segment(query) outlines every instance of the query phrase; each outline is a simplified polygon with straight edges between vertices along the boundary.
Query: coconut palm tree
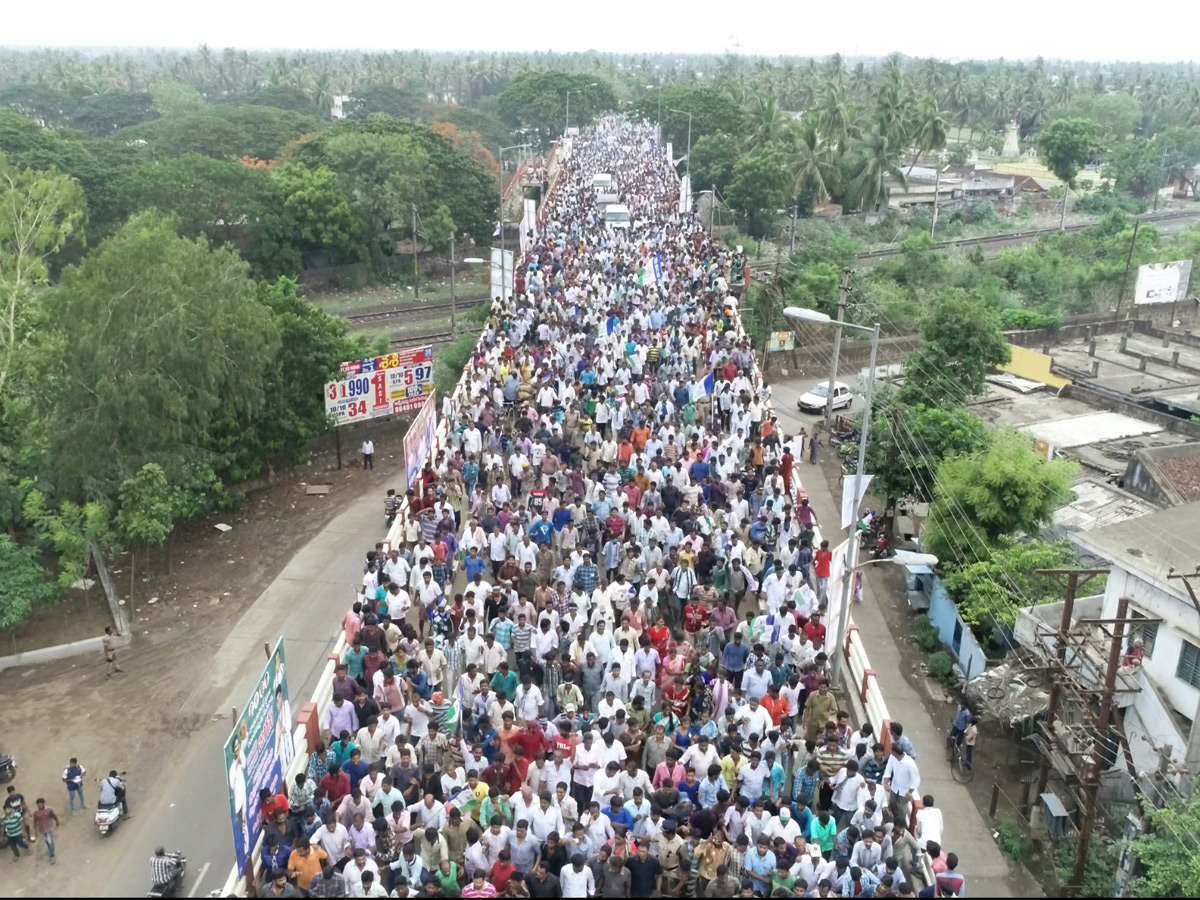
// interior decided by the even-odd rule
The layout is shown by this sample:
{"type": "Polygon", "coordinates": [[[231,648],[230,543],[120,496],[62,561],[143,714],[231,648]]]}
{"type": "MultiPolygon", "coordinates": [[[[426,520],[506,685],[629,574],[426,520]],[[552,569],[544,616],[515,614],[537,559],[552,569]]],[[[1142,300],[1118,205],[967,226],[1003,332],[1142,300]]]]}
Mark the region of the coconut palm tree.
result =
{"type": "Polygon", "coordinates": [[[870,99],[872,92],[871,74],[863,62],[857,62],[849,80],[851,92],[861,103],[870,99]]]}
{"type": "Polygon", "coordinates": [[[854,168],[849,197],[854,197],[861,211],[874,211],[887,203],[889,192],[887,179],[892,178],[907,190],[907,178],[899,163],[900,148],[888,138],[889,123],[878,122],[856,145],[857,162],[854,168]]]}
{"type": "Polygon", "coordinates": [[[744,141],[744,148],[748,151],[764,148],[783,139],[790,125],[790,120],[781,108],[775,97],[769,95],[765,97],[760,96],[750,114],[748,133],[744,141]]]}
{"type": "Polygon", "coordinates": [[[848,150],[851,143],[861,132],[857,125],[857,110],[847,96],[845,87],[840,81],[830,80],[821,88],[815,110],[817,128],[824,142],[833,146],[838,156],[844,155],[848,150]]]}
{"type": "Polygon", "coordinates": [[[793,182],[793,190],[796,195],[811,193],[817,205],[826,202],[837,185],[840,171],[829,147],[822,144],[817,128],[814,123],[807,123],[795,129],[789,154],[789,164],[793,182]]]}
{"type": "Polygon", "coordinates": [[[917,108],[912,130],[913,140],[919,152],[905,174],[910,174],[921,154],[943,149],[947,141],[947,126],[933,96],[929,95],[920,102],[917,108]]]}

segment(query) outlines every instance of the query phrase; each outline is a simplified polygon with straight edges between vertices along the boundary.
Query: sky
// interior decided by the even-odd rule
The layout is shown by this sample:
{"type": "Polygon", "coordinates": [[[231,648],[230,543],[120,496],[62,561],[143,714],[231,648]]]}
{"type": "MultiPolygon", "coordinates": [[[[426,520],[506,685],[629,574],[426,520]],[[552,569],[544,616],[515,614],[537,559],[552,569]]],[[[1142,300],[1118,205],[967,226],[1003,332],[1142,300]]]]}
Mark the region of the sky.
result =
{"type": "Polygon", "coordinates": [[[759,0],[744,6],[703,2],[689,5],[641,0],[605,0],[589,12],[585,3],[501,4],[467,0],[446,4],[424,0],[358,0],[333,4],[296,0],[287,4],[222,0],[177,5],[148,0],[58,0],[50,16],[39,3],[8,3],[0,30],[0,44],[10,47],[194,47],[204,42],[215,48],[501,51],[557,51],[739,53],[747,55],[883,56],[892,52],[949,59],[1029,59],[1185,61],[1200,57],[1183,24],[1194,16],[1194,4],[1175,0],[1143,0],[1116,20],[1102,8],[1057,2],[1006,6],[910,6],[877,0],[842,3],[759,0]],[[533,23],[531,12],[549,11],[546,21],[533,23]]]}

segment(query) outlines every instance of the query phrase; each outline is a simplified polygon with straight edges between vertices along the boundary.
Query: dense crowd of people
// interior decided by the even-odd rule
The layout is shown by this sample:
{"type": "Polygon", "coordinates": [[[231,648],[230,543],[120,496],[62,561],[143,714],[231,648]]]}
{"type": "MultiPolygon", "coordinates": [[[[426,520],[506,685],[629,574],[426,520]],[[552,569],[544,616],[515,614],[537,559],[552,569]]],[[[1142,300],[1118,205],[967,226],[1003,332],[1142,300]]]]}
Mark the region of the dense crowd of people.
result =
{"type": "Polygon", "coordinates": [[[265,791],[264,893],[275,896],[571,897],[964,896],[956,854],[943,852],[941,812],[929,795],[912,815],[920,784],[914,749],[897,722],[885,736],[854,722],[829,689],[825,612],[832,555],[795,469],[809,436],[783,433],[740,330],[729,278],[744,262],[709,238],[693,213],[678,213],[678,178],[650,129],[612,117],[577,138],[518,271],[513,298],[497,299],[455,402],[447,402],[453,438],[410,490],[402,545],[368,552],[360,595],[344,618],[347,648],[308,768],[277,796],[265,791]],[[610,173],[633,221],[627,229],[606,225],[590,180],[610,173]]]}

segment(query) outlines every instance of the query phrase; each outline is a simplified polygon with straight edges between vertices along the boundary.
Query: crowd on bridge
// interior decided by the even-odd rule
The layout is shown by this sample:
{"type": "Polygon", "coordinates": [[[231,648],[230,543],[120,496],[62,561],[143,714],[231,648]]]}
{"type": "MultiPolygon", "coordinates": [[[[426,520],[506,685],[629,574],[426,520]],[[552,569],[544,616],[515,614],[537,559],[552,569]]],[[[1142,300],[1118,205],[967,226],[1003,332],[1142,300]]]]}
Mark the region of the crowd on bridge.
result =
{"type": "Polygon", "coordinates": [[[957,856],[942,849],[942,816],[932,796],[921,797],[917,755],[898,722],[883,735],[853,718],[829,688],[829,645],[824,624],[832,555],[798,477],[808,435],[783,432],[740,326],[730,280],[744,261],[710,237],[692,212],[679,212],[679,179],[652,129],[612,117],[584,132],[560,164],[556,187],[521,259],[512,296],[497,299],[459,392],[445,409],[453,424],[451,441],[409,490],[403,541],[368,552],[360,595],[344,618],[347,648],[308,768],[276,797],[265,791],[264,892],[272,896],[577,897],[965,896],[957,856]],[[632,221],[627,228],[606,223],[590,185],[597,173],[611,174],[632,221]]]}

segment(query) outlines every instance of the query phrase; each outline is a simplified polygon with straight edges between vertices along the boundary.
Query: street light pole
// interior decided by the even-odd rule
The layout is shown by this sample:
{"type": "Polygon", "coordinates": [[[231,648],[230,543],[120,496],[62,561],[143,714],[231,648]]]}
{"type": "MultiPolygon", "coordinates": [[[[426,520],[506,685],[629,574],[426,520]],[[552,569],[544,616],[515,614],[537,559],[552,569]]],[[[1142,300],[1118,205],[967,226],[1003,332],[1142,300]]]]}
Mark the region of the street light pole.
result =
{"type": "Polygon", "coordinates": [[[693,116],[692,112],[671,108],[667,110],[688,116],[687,148],[686,157],[686,174],[690,180],[690,152],[692,128],[692,122],[693,116]]]}
{"type": "Polygon", "coordinates": [[[871,331],[871,350],[864,401],[863,420],[860,432],[856,473],[853,477],[853,504],[849,523],[846,528],[847,546],[837,624],[836,648],[833,657],[831,678],[834,689],[840,688],[845,646],[845,639],[854,574],[858,556],[857,517],[865,492],[865,458],[872,407],[880,327],[878,322],[871,331]]]}
{"type": "Polygon", "coordinates": [[[456,329],[456,294],[455,271],[456,264],[455,247],[455,236],[452,230],[450,237],[450,290],[452,335],[456,329]]]}

